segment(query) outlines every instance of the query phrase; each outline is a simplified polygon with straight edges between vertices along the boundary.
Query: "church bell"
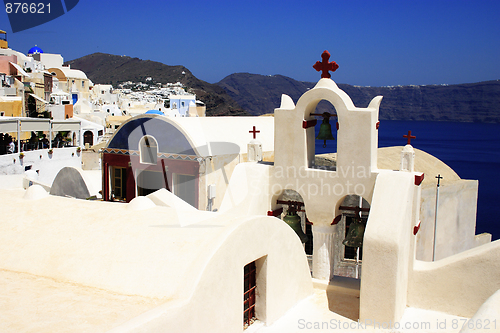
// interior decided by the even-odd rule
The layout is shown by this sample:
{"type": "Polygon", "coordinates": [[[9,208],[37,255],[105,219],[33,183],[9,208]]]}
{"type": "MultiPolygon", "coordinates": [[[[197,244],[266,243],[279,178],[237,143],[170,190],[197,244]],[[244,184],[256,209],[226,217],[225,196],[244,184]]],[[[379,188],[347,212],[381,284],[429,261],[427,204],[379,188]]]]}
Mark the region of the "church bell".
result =
{"type": "Polygon", "coordinates": [[[323,120],[320,126],[320,129],[317,137],[315,138],[318,140],[323,140],[324,142],[323,148],[327,147],[326,146],[326,140],[333,140],[335,139],[332,134],[331,124],[329,122],[329,117],[323,117],[323,120]]]}
{"type": "Polygon", "coordinates": [[[301,219],[293,209],[289,209],[286,216],[285,216],[283,220],[294,230],[299,237],[302,243],[306,243],[308,239],[307,235],[303,232],[301,225],[301,219]]]}
{"type": "Polygon", "coordinates": [[[343,239],[342,244],[346,246],[358,248],[358,247],[362,247],[365,228],[365,226],[361,223],[359,219],[356,218],[350,225],[348,234],[344,240],[343,239]]]}

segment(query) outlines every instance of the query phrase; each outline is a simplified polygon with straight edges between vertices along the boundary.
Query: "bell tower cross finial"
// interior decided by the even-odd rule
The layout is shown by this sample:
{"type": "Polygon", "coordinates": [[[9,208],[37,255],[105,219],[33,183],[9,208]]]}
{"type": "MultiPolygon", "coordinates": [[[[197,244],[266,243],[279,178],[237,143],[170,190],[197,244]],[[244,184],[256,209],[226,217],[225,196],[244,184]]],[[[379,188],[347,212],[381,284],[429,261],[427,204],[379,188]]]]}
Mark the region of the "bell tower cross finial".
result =
{"type": "Polygon", "coordinates": [[[335,61],[329,62],[330,54],[326,49],[322,54],[321,57],[322,57],[322,61],[317,61],[312,67],[318,71],[322,71],[321,79],[322,78],[331,78],[331,73],[330,75],[329,71],[335,72],[339,67],[339,66],[335,61]]]}
{"type": "Polygon", "coordinates": [[[416,139],[416,136],[411,135],[411,130],[409,130],[407,135],[403,135],[404,138],[407,138],[407,144],[410,145],[411,145],[411,139],[416,139]]]}

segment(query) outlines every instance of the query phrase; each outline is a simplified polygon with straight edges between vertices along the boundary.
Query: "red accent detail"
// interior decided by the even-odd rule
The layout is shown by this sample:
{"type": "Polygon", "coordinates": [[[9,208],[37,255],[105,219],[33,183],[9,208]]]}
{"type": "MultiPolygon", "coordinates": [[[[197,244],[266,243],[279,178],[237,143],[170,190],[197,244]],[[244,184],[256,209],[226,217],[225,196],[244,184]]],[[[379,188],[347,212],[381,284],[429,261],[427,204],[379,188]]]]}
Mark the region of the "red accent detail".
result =
{"type": "Polygon", "coordinates": [[[256,128],[257,127],[253,126],[253,130],[249,131],[249,133],[253,133],[253,139],[256,139],[256,133],[260,133],[260,131],[256,130],[256,128]]]}
{"type": "MultiPolygon", "coordinates": [[[[109,170],[108,163],[106,162],[104,163],[103,164],[103,183],[104,181],[102,195],[103,201],[108,201],[110,200],[109,195],[109,181],[108,168],[109,170]]],[[[107,154],[103,154],[105,158],[105,156],[107,154]]]]}
{"type": "Polygon", "coordinates": [[[277,200],[277,204],[292,205],[299,207],[305,206],[303,202],[294,201],[290,200],[286,201],[282,200],[277,200]]]}
{"type": "Polygon", "coordinates": [[[167,171],[165,167],[165,163],[164,159],[161,159],[162,171],[166,188],[169,191],[171,191],[169,186],[167,174],[167,171]]]}
{"type": "Polygon", "coordinates": [[[272,211],[268,211],[267,214],[268,216],[272,216],[276,217],[282,214],[283,210],[283,207],[277,209],[272,211]]]}
{"type": "Polygon", "coordinates": [[[331,78],[331,73],[330,75],[329,71],[335,72],[339,67],[339,65],[334,61],[330,62],[328,61],[331,55],[330,54],[326,49],[321,55],[322,61],[317,61],[312,67],[318,71],[322,71],[321,79],[322,78],[331,78]]]}
{"type": "Polygon", "coordinates": [[[412,144],[411,143],[411,139],[415,139],[416,137],[417,136],[412,136],[411,134],[411,130],[409,130],[407,135],[403,135],[403,137],[408,139],[407,142],[408,145],[412,144]]]}
{"type": "Polygon", "coordinates": [[[415,175],[415,185],[418,186],[421,184],[424,179],[424,173],[420,174],[422,175],[415,175]]]}
{"type": "Polygon", "coordinates": [[[339,215],[335,217],[332,222],[331,225],[335,225],[339,223],[342,217],[342,215],[339,215]]]}
{"type": "Polygon", "coordinates": [[[336,125],[336,129],[339,130],[339,122],[337,122],[336,125]]]}
{"type": "Polygon", "coordinates": [[[313,225],[313,223],[309,221],[309,220],[306,216],[306,224],[311,225],[313,225]]]}
{"type": "Polygon", "coordinates": [[[420,228],[421,222],[419,221],[418,225],[413,228],[413,235],[416,235],[418,232],[420,228]]]}
{"type": "Polygon", "coordinates": [[[380,121],[379,120],[376,124],[376,129],[378,130],[380,125],[380,121]]]}
{"type": "Polygon", "coordinates": [[[303,120],[302,126],[304,129],[308,129],[307,128],[315,126],[317,123],[317,119],[313,119],[315,120],[303,120]]]}

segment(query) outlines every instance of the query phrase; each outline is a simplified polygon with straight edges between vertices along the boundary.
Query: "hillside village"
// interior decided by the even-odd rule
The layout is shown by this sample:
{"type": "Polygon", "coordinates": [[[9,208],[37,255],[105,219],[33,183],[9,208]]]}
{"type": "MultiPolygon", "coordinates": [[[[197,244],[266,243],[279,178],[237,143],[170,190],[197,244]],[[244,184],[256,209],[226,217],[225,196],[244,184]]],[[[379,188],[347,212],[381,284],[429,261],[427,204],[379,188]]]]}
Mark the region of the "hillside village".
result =
{"type": "MultiPolygon", "coordinates": [[[[77,138],[76,145],[87,143],[92,146],[102,141],[106,133],[111,134],[118,120],[122,121],[132,116],[145,113],[150,110],[158,110],[172,117],[189,116],[205,116],[204,103],[196,99],[195,95],[187,92],[187,88],[180,83],[158,84],[153,82],[153,78],[147,78],[145,82],[125,82],[116,90],[110,85],[94,84],[84,72],[63,65],[63,55],[46,53],[38,47],[34,47],[25,54],[5,47],[0,50],[0,65],[2,70],[0,96],[1,116],[14,117],[49,118],[55,121],[70,119],[81,119],[86,121],[87,127],[93,127],[92,131],[82,132],[83,141],[77,138]],[[107,130],[102,132],[102,126],[107,130]]],[[[73,138],[67,137],[65,141],[73,138]]]]}
{"type": "Polygon", "coordinates": [[[83,71],[64,66],[63,55],[47,53],[36,45],[25,54],[8,48],[6,40],[0,44],[0,134],[0,194],[3,218],[0,222],[0,296],[7,301],[0,304],[1,332],[290,332],[346,330],[365,332],[470,332],[488,326],[488,332],[500,332],[500,241],[492,241],[489,233],[475,234],[478,181],[462,179],[441,160],[413,147],[411,130],[405,146],[378,148],[379,110],[383,96],[371,96],[368,106],[356,107],[349,95],[330,78],[337,67],[326,50],[313,67],[321,78],[295,101],[285,93],[271,117],[206,117],[208,106],[181,82],[160,83],[147,76],[144,82],[123,82],[116,87],[92,82],[83,71]],[[331,140],[332,118],[336,118],[335,155],[316,156],[315,140],[331,140]],[[315,111],[320,100],[333,104],[336,114],[315,111]],[[433,176],[443,177],[438,201],[433,176]],[[439,207],[440,230],[433,224],[439,207]],[[317,124],[322,127],[318,136],[314,129],[317,124]]]}

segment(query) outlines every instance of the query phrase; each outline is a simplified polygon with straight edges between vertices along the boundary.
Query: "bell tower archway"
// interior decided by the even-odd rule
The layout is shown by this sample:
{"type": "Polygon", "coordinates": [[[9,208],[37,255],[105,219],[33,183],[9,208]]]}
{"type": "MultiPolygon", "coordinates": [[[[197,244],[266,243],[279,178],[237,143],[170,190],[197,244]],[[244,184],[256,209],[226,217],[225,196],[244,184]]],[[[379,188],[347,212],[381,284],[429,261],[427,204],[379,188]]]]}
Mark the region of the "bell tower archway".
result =
{"type": "Polygon", "coordinates": [[[361,272],[363,253],[363,240],[370,209],[370,205],[368,201],[361,196],[355,194],[351,194],[345,196],[340,202],[337,209],[338,214],[333,222],[336,227],[335,235],[335,246],[336,250],[334,260],[334,275],[355,278],[361,278],[361,272]]]}
{"type": "MultiPolygon", "coordinates": [[[[296,103],[287,95],[282,95],[280,108],[275,109],[275,152],[274,165],[270,183],[271,192],[276,193],[275,188],[294,188],[303,197],[308,217],[312,224],[312,232],[314,241],[313,260],[313,277],[323,280],[330,280],[334,274],[334,258],[337,247],[334,221],[338,211],[337,203],[341,202],[346,195],[353,194],[361,196],[370,202],[378,172],[377,163],[378,129],[379,125],[378,116],[382,96],[377,96],[364,108],[355,107],[349,96],[330,79],[324,65],[330,63],[324,60],[314,65],[315,69],[323,71],[322,77],[314,87],[303,94],[296,103]],[[319,107],[324,104],[333,106],[333,110],[329,116],[329,122],[335,135],[336,157],[335,163],[326,167],[316,167],[316,135],[314,126],[324,120],[319,107]]],[[[327,148],[332,141],[327,140],[327,148]]],[[[276,207],[273,202],[272,209],[276,207]]]]}

